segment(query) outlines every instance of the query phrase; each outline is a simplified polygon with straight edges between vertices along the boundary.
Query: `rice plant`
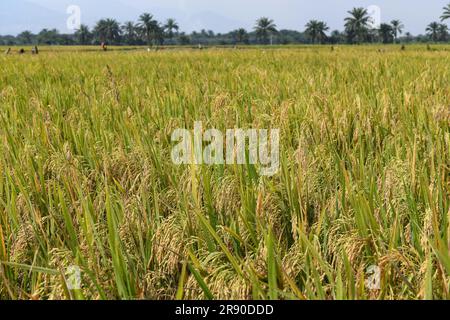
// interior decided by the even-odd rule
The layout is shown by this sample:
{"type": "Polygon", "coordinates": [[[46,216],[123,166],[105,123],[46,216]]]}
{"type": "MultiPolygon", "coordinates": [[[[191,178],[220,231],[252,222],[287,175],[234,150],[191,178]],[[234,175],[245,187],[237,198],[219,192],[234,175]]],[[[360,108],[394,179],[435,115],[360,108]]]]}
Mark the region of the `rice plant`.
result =
{"type": "Polygon", "coordinates": [[[18,55],[0,56],[0,299],[371,299],[450,299],[450,57],[447,45],[430,50],[414,45],[403,51],[391,45],[382,50],[375,46],[326,48],[316,47],[186,50],[89,52],[43,48],[38,56],[18,55]],[[171,133],[177,128],[192,128],[196,120],[223,131],[229,128],[279,128],[281,132],[281,163],[279,173],[272,177],[260,176],[250,165],[175,165],[171,160],[171,133]],[[81,269],[81,288],[68,287],[66,271],[72,265],[81,269]],[[379,285],[373,288],[368,281],[373,265],[379,272],[379,285]]]}

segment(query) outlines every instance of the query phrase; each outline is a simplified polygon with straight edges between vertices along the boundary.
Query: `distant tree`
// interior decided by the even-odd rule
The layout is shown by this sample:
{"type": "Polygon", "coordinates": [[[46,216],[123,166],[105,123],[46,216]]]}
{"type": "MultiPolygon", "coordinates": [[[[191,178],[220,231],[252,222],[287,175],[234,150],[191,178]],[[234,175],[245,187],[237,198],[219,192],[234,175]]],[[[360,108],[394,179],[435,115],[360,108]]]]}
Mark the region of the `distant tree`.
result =
{"type": "Polygon", "coordinates": [[[248,33],[244,28],[240,28],[232,32],[232,36],[235,43],[248,43],[249,39],[248,33]]]}
{"type": "Polygon", "coordinates": [[[263,18],[258,19],[254,28],[255,29],[257,38],[264,44],[268,44],[269,42],[269,36],[270,36],[277,32],[276,25],[273,20],[266,17],[261,17],[263,18]]]}
{"type": "Polygon", "coordinates": [[[77,29],[75,33],[75,37],[79,45],[85,45],[89,44],[91,37],[91,33],[88,26],[83,24],[82,23],[78,29],[77,29]]]}
{"type": "Polygon", "coordinates": [[[384,23],[382,23],[379,28],[379,36],[381,39],[383,43],[390,43],[393,41],[394,37],[394,30],[392,25],[384,23]]]}
{"type": "Polygon", "coordinates": [[[112,43],[116,43],[120,40],[121,30],[119,23],[114,19],[103,19],[99,21],[98,21],[94,29],[94,32],[98,38],[100,42],[112,43]]]}
{"type": "Polygon", "coordinates": [[[370,17],[368,13],[367,9],[361,8],[353,8],[352,10],[347,12],[351,15],[345,18],[345,25],[346,31],[350,41],[351,42],[361,43],[365,41],[369,28],[370,17]]]}
{"type": "Polygon", "coordinates": [[[309,36],[313,44],[314,44],[318,41],[319,43],[323,43],[323,42],[326,38],[327,37],[325,32],[329,30],[329,28],[325,22],[314,20],[312,20],[307,23],[305,27],[306,27],[305,33],[309,36]]]}
{"type": "Polygon", "coordinates": [[[167,20],[164,26],[164,29],[168,38],[171,39],[173,39],[174,35],[179,32],[179,26],[175,20],[171,18],[167,20]]]}
{"type": "Polygon", "coordinates": [[[181,45],[188,45],[192,42],[191,41],[190,37],[183,32],[179,35],[179,41],[181,45]]]}
{"type": "Polygon", "coordinates": [[[402,34],[404,26],[400,20],[392,20],[391,23],[393,33],[394,41],[395,42],[397,42],[398,36],[398,35],[402,34]]]}
{"type": "Polygon", "coordinates": [[[74,45],[78,43],[76,40],[75,36],[72,34],[59,34],[56,39],[55,38],[54,44],[61,45],[74,45]]]}
{"type": "Polygon", "coordinates": [[[309,42],[309,39],[307,35],[303,32],[302,32],[291,30],[281,29],[283,30],[278,30],[277,34],[275,36],[277,43],[286,44],[296,43],[300,43],[304,44],[309,42]]]}
{"type": "Polygon", "coordinates": [[[439,39],[439,34],[440,24],[437,22],[433,22],[429,24],[426,29],[427,34],[431,39],[432,41],[437,42],[439,39]]]}
{"type": "Polygon", "coordinates": [[[371,28],[368,29],[368,30],[365,38],[367,42],[371,43],[376,42],[379,40],[379,29],[371,28]]]}
{"type": "Polygon", "coordinates": [[[438,40],[444,42],[445,42],[448,40],[449,36],[449,30],[448,25],[440,23],[438,29],[438,40]]]}
{"type": "Polygon", "coordinates": [[[38,40],[38,43],[42,44],[51,45],[55,45],[60,43],[60,36],[58,30],[54,29],[49,30],[47,29],[42,29],[37,36],[38,40]]]}
{"type": "Polygon", "coordinates": [[[345,42],[345,34],[341,32],[338,30],[333,30],[330,35],[329,40],[332,44],[335,44],[345,42]]]}
{"type": "Polygon", "coordinates": [[[0,36],[1,41],[2,45],[5,45],[12,46],[18,43],[16,37],[9,35],[6,36],[0,36]]]}
{"type": "Polygon", "coordinates": [[[32,44],[35,37],[31,31],[24,31],[17,36],[19,37],[17,37],[20,42],[20,43],[25,44],[32,44]]]}
{"type": "Polygon", "coordinates": [[[106,20],[104,19],[100,19],[96,24],[93,30],[93,32],[100,43],[101,42],[105,42],[107,41],[106,26],[106,20]]]}
{"type": "Polygon", "coordinates": [[[130,21],[124,23],[121,27],[123,37],[126,44],[131,45],[136,44],[138,35],[137,33],[138,29],[134,22],[130,21]]]}
{"type": "Polygon", "coordinates": [[[412,42],[414,39],[413,35],[409,32],[406,32],[405,35],[404,40],[407,42],[412,42]]]}
{"type": "Polygon", "coordinates": [[[146,42],[149,46],[151,46],[158,41],[160,41],[162,36],[163,31],[159,24],[157,20],[154,19],[152,14],[147,13],[143,13],[139,18],[139,22],[138,26],[141,34],[144,38],[146,42]]]}
{"type": "Polygon", "coordinates": [[[200,36],[204,38],[208,38],[210,35],[206,29],[202,29],[200,32],[200,36]]]}
{"type": "Polygon", "coordinates": [[[441,21],[446,21],[444,20],[450,19],[450,3],[445,7],[443,8],[444,12],[442,16],[441,17],[441,21]]]}

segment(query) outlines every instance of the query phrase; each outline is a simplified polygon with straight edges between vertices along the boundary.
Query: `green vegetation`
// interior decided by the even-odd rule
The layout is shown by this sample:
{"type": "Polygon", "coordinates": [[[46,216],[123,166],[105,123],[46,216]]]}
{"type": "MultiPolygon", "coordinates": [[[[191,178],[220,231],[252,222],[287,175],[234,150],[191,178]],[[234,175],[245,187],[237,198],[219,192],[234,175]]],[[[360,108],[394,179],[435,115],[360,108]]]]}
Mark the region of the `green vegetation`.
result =
{"type": "Polygon", "coordinates": [[[429,50],[409,46],[405,52],[392,45],[381,52],[375,47],[296,47],[285,49],[136,51],[86,52],[55,51],[43,47],[41,54],[0,56],[0,256],[0,299],[231,299],[449,299],[450,275],[450,122],[449,93],[450,63],[449,48],[444,46],[429,50]],[[192,126],[196,120],[223,131],[228,128],[281,128],[281,169],[275,177],[259,177],[254,166],[175,166],[170,159],[172,130],[192,126]],[[82,273],[82,290],[68,290],[63,274],[70,265],[80,266],[82,273]],[[381,269],[381,290],[371,290],[365,285],[366,271],[373,264],[381,269]]]}
{"type": "Polygon", "coordinates": [[[144,13],[138,17],[138,22],[128,21],[122,24],[115,19],[109,18],[99,20],[91,31],[87,25],[81,24],[74,34],[61,34],[55,29],[43,29],[37,35],[27,30],[16,36],[6,35],[0,35],[0,45],[75,45],[89,45],[106,43],[110,45],[190,45],[234,45],[251,44],[255,45],[276,44],[280,45],[295,44],[313,44],[320,43],[343,44],[382,43],[405,43],[448,42],[450,38],[448,26],[444,22],[450,18],[450,3],[443,9],[443,13],[440,18],[441,22],[431,22],[425,30],[426,34],[414,36],[407,31],[404,37],[399,37],[405,27],[400,20],[392,20],[390,24],[377,22],[375,17],[371,16],[368,9],[362,7],[354,8],[347,12],[348,16],[344,20],[345,31],[333,30],[328,36],[326,32],[330,30],[326,22],[313,19],[306,24],[304,31],[278,29],[274,21],[267,17],[258,18],[251,33],[242,27],[227,33],[216,33],[212,30],[203,29],[199,31],[194,31],[190,34],[180,31],[180,27],[174,19],[170,18],[163,22],[159,22],[151,13],[144,13]]]}

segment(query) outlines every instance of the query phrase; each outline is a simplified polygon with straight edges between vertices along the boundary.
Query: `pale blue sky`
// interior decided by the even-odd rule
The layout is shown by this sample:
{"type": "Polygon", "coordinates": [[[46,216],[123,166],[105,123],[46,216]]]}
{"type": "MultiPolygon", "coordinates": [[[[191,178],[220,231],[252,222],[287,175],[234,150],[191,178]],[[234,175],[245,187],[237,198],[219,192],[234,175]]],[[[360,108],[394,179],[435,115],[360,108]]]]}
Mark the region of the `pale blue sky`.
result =
{"type": "Polygon", "coordinates": [[[129,20],[136,20],[139,14],[143,12],[152,12],[158,20],[164,20],[172,16],[177,20],[184,31],[211,29],[217,32],[225,32],[240,27],[252,29],[255,20],[261,16],[267,16],[274,19],[279,28],[303,30],[306,22],[310,19],[320,19],[326,21],[332,29],[343,29],[343,20],[348,10],[357,6],[366,7],[370,5],[378,5],[381,9],[381,15],[382,21],[389,21],[393,19],[399,19],[404,23],[406,30],[414,34],[424,33],[427,24],[433,21],[438,21],[444,7],[450,0],[301,0],[0,0],[0,34],[15,34],[23,30],[38,31],[43,28],[55,27],[64,32],[69,32],[66,28],[66,21],[68,17],[66,10],[68,6],[74,4],[80,6],[82,23],[92,26],[99,18],[112,17],[122,22],[129,20]]]}

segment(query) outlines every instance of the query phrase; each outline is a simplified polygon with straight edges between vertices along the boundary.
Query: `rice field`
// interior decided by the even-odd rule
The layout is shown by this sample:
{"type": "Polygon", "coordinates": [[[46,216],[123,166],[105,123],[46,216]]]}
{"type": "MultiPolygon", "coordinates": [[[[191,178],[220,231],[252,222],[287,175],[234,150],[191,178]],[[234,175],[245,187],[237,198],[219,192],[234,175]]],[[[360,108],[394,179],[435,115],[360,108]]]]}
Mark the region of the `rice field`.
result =
{"type": "Polygon", "coordinates": [[[0,55],[0,299],[299,299],[303,300],[382,299],[450,299],[450,47],[409,46],[402,52],[398,46],[293,47],[243,49],[211,48],[205,50],[179,49],[147,52],[143,50],[113,50],[106,52],[43,48],[40,55],[0,55]],[[176,165],[171,161],[172,133],[176,128],[192,128],[196,120],[211,128],[280,128],[280,170],[275,176],[260,176],[254,165],[176,165]],[[81,287],[73,289],[67,283],[67,269],[73,265],[81,269],[81,287]]]}

